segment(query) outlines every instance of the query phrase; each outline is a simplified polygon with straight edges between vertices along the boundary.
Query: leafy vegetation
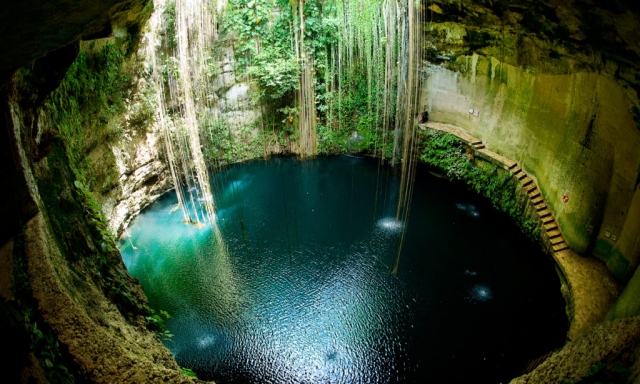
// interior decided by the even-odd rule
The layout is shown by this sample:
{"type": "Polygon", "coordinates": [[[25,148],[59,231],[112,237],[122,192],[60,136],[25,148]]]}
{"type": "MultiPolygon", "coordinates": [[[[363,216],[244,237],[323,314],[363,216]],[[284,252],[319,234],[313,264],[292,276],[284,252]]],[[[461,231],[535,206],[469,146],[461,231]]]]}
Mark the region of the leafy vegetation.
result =
{"type": "Polygon", "coordinates": [[[362,141],[355,143],[357,152],[373,153],[375,148],[381,148],[383,140],[382,134],[387,135],[386,143],[392,143],[390,132],[383,133],[380,128],[381,122],[376,117],[375,111],[371,111],[370,92],[376,93],[381,92],[375,84],[375,89],[371,90],[365,71],[361,66],[354,65],[341,73],[341,88],[338,97],[331,97],[327,99],[330,104],[325,108],[330,109],[335,120],[325,122],[330,126],[324,125],[319,130],[319,148],[321,153],[345,153],[352,149],[354,144],[349,141],[353,133],[356,132],[363,137],[362,141]]]}
{"type": "Polygon", "coordinates": [[[146,317],[147,323],[151,329],[155,331],[159,338],[164,341],[171,341],[174,335],[167,329],[166,330],[165,321],[171,318],[168,312],[161,310],[157,314],[154,310],[150,310],[150,315],[146,317]]]}
{"type": "MultiPolygon", "coordinates": [[[[91,192],[84,185],[80,180],[76,180],[74,184],[81,200],[81,204],[85,207],[86,216],[89,222],[93,224],[92,229],[100,247],[103,252],[116,252],[115,239],[108,228],[107,221],[101,209],[101,205],[96,201],[91,192]]],[[[106,264],[106,258],[102,254],[101,259],[104,264],[106,264]]]]}
{"type": "Polygon", "coordinates": [[[322,32],[319,21],[318,3],[311,1],[304,2],[303,15],[299,11],[298,3],[279,0],[231,0],[224,16],[223,29],[225,33],[238,35],[238,40],[235,45],[236,63],[235,68],[236,78],[252,78],[259,87],[259,104],[265,118],[263,122],[263,135],[270,135],[284,147],[291,141],[297,141],[302,147],[314,133],[316,121],[314,117],[315,103],[314,91],[316,78],[308,76],[311,72],[317,59],[315,49],[319,47],[320,38],[314,39],[310,37],[322,32]],[[302,21],[305,26],[304,36],[300,35],[299,31],[302,21]],[[299,127],[299,134],[294,133],[292,127],[299,127]],[[311,136],[303,135],[307,131],[311,136]]]}
{"type": "MultiPolygon", "coordinates": [[[[134,281],[125,271],[113,237],[99,203],[89,186],[96,183],[87,155],[96,147],[118,139],[124,129],[119,124],[125,111],[125,103],[130,92],[131,78],[124,71],[125,56],[117,45],[108,45],[100,51],[92,54],[81,52],[69,68],[57,89],[50,94],[44,102],[44,115],[50,118],[51,126],[58,130],[60,139],[53,140],[51,152],[47,159],[46,173],[38,179],[38,188],[45,207],[43,213],[56,236],[55,240],[63,256],[67,259],[75,284],[83,286],[89,277],[117,307],[126,319],[132,321],[149,310],[143,298],[139,297],[133,285],[134,281]],[[90,277],[81,271],[96,271],[90,277]]],[[[38,337],[48,344],[56,344],[55,338],[42,328],[43,322],[38,321],[38,328],[43,336],[34,331],[38,337]]],[[[50,355],[55,353],[55,345],[48,348],[50,355]]],[[[148,115],[148,111],[143,111],[139,115],[148,115]]],[[[55,367],[57,363],[49,357],[55,367]]],[[[103,162],[111,160],[102,158],[103,162]]]]}
{"type": "Polygon", "coordinates": [[[91,174],[86,171],[89,165],[85,155],[102,142],[118,138],[122,133],[123,128],[112,117],[123,113],[125,109],[125,102],[132,79],[120,70],[125,56],[116,45],[108,45],[93,56],[82,51],[68,70],[58,89],[50,95],[45,103],[45,107],[52,120],[52,125],[56,127],[65,143],[65,149],[71,167],[79,180],[86,185],[91,174]]]}
{"type": "Polygon", "coordinates": [[[500,172],[498,168],[487,163],[475,163],[467,154],[461,141],[453,135],[435,130],[429,130],[425,132],[424,149],[421,156],[421,160],[437,168],[445,171],[448,178],[452,180],[464,183],[470,188],[489,199],[494,207],[500,211],[505,212],[517,222],[525,234],[534,240],[538,238],[540,230],[536,222],[532,220],[523,203],[518,197],[517,190],[517,183],[508,172],[500,172]]]}
{"type": "Polygon", "coordinates": [[[392,130],[396,127],[395,117],[396,111],[395,83],[397,74],[389,75],[385,69],[385,59],[396,66],[400,40],[387,41],[385,29],[383,14],[383,6],[380,2],[364,0],[346,3],[333,0],[231,0],[221,23],[224,36],[236,36],[237,40],[234,44],[236,61],[235,74],[238,79],[252,78],[259,87],[259,104],[263,114],[263,145],[275,139],[285,146],[291,141],[299,141],[302,146],[306,135],[303,126],[315,130],[319,153],[344,153],[355,148],[359,152],[387,156],[391,155],[392,130]],[[365,138],[354,143],[349,140],[354,132],[365,138]],[[311,64],[312,78],[307,79],[305,70],[311,64]],[[313,103],[313,111],[304,110],[303,106],[313,103]],[[389,48],[392,54],[385,54],[389,48]]]}
{"type": "Polygon", "coordinates": [[[266,141],[268,138],[264,131],[256,129],[256,123],[252,124],[240,126],[233,132],[227,125],[223,119],[209,119],[204,121],[202,131],[206,133],[203,138],[204,148],[204,154],[208,164],[218,165],[231,163],[260,157],[264,155],[266,141]]]}
{"type": "Polygon", "coordinates": [[[181,367],[180,368],[180,372],[184,375],[189,376],[187,377],[197,378],[197,376],[195,372],[189,368],[181,367]]]}
{"type": "Polygon", "coordinates": [[[176,7],[175,0],[168,0],[164,13],[164,16],[166,20],[166,29],[163,31],[165,35],[164,40],[165,44],[168,51],[175,51],[177,47],[177,41],[175,23],[176,25],[176,7]]]}
{"type": "Polygon", "coordinates": [[[45,325],[38,312],[38,305],[33,297],[28,275],[24,247],[24,230],[18,235],[14,244],[13,257],[14,265],[13,292],[16,298],[17,308],[21,314],[30,339],[30,349],[35,354],[49,381],[54,384],[72,384],[76,382],[76,378],[72,372],[71,363],[58,342],[50,328],[45,325]]]}
{"type": "Polygon", "coordinates": [[[627,384],[633,371],[628,367],[619,363],[608,364],[603,362],[597,362],[591,366],[585,375],[586,376],[577,382],[564,381],[560,384],[627,384]]]}
{"type": "Polygon", "coordinates": [[[257,80],[261,88],[261,92],[260,96],[264,99],[277,101],[281,100],[293,91],[299,89],[299,85],[300,67],[296,59],[288,52],[278,50],[266,49],[256,56],[252,66],[248,68],[247,74],[257,80]]]}

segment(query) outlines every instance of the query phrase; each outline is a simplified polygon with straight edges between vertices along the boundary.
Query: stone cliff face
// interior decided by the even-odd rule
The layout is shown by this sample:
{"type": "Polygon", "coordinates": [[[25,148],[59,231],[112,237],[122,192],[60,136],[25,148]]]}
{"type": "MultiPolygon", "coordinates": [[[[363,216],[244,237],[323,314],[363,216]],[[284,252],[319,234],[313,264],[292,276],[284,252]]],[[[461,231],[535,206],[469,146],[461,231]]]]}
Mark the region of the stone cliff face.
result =
{"type": "MultiPolygon", "coordinates": [[[[183,374],[150,325],[149,319],[153,316],[139,283],[128,275],[96,201],[103,200],[115,208],[111,219],[117,229],[149,201],[169,187],[154,134],[140,109],[144,76],[137,72],[134,51],[142,21],[150,15],[149,2],[132,0],[95,4],[83,1],[68,3],[25,2],[11,7],[23,13],[2,15],[3,26],[12,25],[8,18],[25,21],[24,45],[18,46],[6,42],[12,38],[3,33],[2,42],[13,61],[1,61],[1,71],[10,73],[30,59],[41,57],[32,64],[3,79],[0,97],[3,112],[0,173],[8,184],[2,191],[3,200],[0,305],[3,324],[9,324],[5,346],[18,354],[2,365],[4,376],[13,382],[193,382],[183,374]],[[51,112],[56,89],[60,86],[73,87],[64,81],[65,74],[81,54],[91,55],[109,44],[119,47],[112,51],[116,58],[119,52],[128,57],[120,69],[115,68],[123,83],[129,79],[131,95],[126,113],[95,122],[85,122],[86,139],[69,143],[67,128],[51,112]],[[122,125],[122,130],[94,130],[95,126],[116,127],[122,125]],[[79,182],[78,163],[89,177],[79,182]]],[[[106,98],[106,107],[118,110],[113,98],[106,98]]]]}
{"type": "Polygon", "coordinates": [[[420,106],[430,111],[432,119],[460,126],[482,139],[489,147],[519,162],[524,169],[535,176],[544,196],[558,219],[561,228],[572,248],[585,256],[592,254],[603,260],[621,284],[628,281],[640,262],[640,195],[638,187],[640,164],[640,121],[638,117],[638,52],[639,21],[637,14],[616,4],[601,8],[577,1],[570,5],[540,2],[525,8],[509,2],[482,3],[435,1],[429,8],[432,19],[425,28],[428,65],[423,73],[426,79],[420,106]],[[561,200],[566,193],[568,202],[561,200]]]}
{"type": "MultiPolygon", "coordinates": [[[[594,4],[587,1],[526,3],[499,1],[475,3],[475,2],[435,1],[430,3],[425,34],[426,64],[420,107],[429,111],[431,119],[460,126],[481,139],[489,148],[517,161],[536,181],[571,247],[586,258],[593,255],[602,261],[625,289],[607,316],[608,320],[634,318],[633,322],[605,323],[574,341],[529,375],[521,377],[517,382],[549,382],[561,380],[579,381],[588,366],[599,360],[625,360],[637,353],[638,337],[636,326],[640,303],[637,299],[640,289],[640,187],[640,137],[639,80],[640,27],[637,4],[622,2],[594,4]],[[608,334],[622,344],[608,348],[602,336],[608,334]],[[573,358],[582,355],[584,360],[573,358]]],[[[637,358],[631,357],[626,364],[638,366],[637,358]]],[[[593,286],[600,282],[584,282],[593,286]]]]}

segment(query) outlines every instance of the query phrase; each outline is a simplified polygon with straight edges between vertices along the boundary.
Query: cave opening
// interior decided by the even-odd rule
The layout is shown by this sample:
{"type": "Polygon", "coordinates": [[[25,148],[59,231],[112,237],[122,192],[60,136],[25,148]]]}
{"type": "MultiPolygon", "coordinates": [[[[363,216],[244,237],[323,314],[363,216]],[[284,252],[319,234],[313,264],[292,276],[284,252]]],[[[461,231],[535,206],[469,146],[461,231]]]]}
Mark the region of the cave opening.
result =
{"type": "Polygon", "coordinates": [[[23,0],[0,11],[0,108],[2,197],[0,247],[0,322],[11,329],[8,341],[17,356],[4,362],[10,382],[200,382],[197,377],[225,382],[439,382],[459,380],[482,382],[632,382],[640,373],[640,192],[637,187],[640,164],[640,18],[636,5],[624,0],[601,6],[590,1],[470,0],[106,0],[23,0]]]}

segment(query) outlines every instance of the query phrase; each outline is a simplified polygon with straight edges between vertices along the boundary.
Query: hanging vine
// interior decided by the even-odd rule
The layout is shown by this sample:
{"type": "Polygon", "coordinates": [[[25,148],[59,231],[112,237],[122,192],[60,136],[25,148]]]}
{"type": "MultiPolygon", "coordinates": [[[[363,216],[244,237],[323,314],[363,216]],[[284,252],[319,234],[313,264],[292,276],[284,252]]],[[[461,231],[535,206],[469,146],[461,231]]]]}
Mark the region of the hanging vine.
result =
{"type": "MultiPolygon", "coordinates": [[[[259,88],[257,101],[265,118],[262,131],[294,149],[302,157],[314,156],[318,151],[330,153],[352,150],[363,151],[400,167],[401,178],[396,220],[407,224],[416,165],[415,140],[416,131],[414,120],[420,85],[418,74],[422,55],[421,34],[422,13],[420,2],[401,0],[353,0],[344,2],[336,0],[230,0],[228,7],[219,2],[205,3],[198,0],[175,0],[175,9],[165,26],[175,28],[165,36],[164,72],[156,77],[166,89],[162,91],[160,124],[163,128],[170,166],[185,220],[196,223],[210,221],[216,211],[208,176],[208,163],[202,152],[203,143],[214,143],[233,142],[231,130],[220,123],[220,117],[210,115],[213,109],[210,80],[214,57],[212,50],[219,30],[235,39],[235,77],[254,84],[259,88]]],[[[397,272],[400,250],[393,271],[397,272]]],[[[226,152],[234,149],[220,147],[226,152]]]]}
{"type": "Polygon", "coordinates": [[[212,223],[215,216],[215,205],[209,179],[208,167],[205,161],[200,138],[199,117],[210,107],[207,96],[210,70],[207,64],[210,57],[210,47],[216,33],[216,17],[218,2],[211,3],[194,0],[175,0],[163,5],[167,8],[163,19],[161,15],[151,22],[162,26],[158,30],[166,31],[163,45],[160,36],[147,35],[151,41],[149,53],[159,65],[155,66],[154,77],[158,90],[158,122],[164,138],[167,157],[179,203],[185,222],[197,224],[212,223]],[[163,61],[157,60],[156,49],[162,52],[163,61]]]}

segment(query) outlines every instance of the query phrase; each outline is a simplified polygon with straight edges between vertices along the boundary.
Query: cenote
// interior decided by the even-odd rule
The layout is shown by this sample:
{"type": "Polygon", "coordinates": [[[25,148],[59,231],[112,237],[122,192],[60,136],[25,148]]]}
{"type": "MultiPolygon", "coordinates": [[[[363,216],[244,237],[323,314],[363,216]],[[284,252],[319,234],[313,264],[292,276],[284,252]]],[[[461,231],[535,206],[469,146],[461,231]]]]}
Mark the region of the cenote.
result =
{"type": "Polygon", "coordinates": [[[123,258],[131,274],[140,280],[153,308],[170,313],[166,326],[174,336],[165,343],[181,366],[193,369],[199,378],[224,383],[313,383],[506,382],[525,371],[529,362],[563,345],[568,326],[559,281],[552,260],[527,239],[507,216],[495,211],[487,201],[460,186],[432,176],[424,165],[418,167],[408,224],[395,221],[399,177],[375,160],[342,156],[301,161],[290,157],[232,165],[211,176],[217,207],[216,222],[219,230],[184,224],[174,192],[170,192],[132,222],[120,246],[123,258]],[[406,230],[397,273],[391,274],[398,252],[401,231],[406,230]]]}

